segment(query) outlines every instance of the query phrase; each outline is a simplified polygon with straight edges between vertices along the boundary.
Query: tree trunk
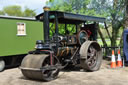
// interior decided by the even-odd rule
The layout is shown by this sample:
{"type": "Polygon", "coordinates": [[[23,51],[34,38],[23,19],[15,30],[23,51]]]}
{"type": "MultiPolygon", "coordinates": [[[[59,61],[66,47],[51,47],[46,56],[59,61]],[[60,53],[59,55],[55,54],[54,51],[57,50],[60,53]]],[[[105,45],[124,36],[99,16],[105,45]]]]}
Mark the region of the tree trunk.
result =
{"type": "Polygon", "coordinates": [[[111,45],[112,47],[116,46],[116,35],[115,31],[116,31],[114,27],[112,27],[112,36],[111,45]]]}
{"type": "Polygon", "coordinates": [[[126,5],[125,18],[125,28],[128,28],[128,0],[126,0],[126,5]]]}
{"type": "Polygon", "coordinates": [[[107,44],[104,37],[103,36],[103,35],[99,27],[99,26],[98,24],[98,29],[97,29],[102,41],[104,46],[107,47],[107,44]]]}
{"type": "Polygon", "coordinates": [[[117,40],[119,29],[121,26],[121,24],[113,25],[112,23],[112,35],[111,46],[113,47],[117,46],[116,40],[117,40]]]}

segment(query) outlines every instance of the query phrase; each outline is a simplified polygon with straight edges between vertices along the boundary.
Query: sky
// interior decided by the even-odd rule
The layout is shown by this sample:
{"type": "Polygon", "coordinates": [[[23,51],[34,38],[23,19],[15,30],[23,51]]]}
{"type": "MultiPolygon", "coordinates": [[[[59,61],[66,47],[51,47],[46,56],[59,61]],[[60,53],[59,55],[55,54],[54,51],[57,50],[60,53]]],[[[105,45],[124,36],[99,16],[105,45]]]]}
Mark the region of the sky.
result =
{"type": "Polygon", "coordinates": [[[31,9],[37,10],[35,12],[38,14],[42,12],[43,12],[43,7],[46,6],[46,1],[49,1],[47,0],[0,0],[0,11],[3,7],[11,5],[20,5],[22,8],[27,7],[31,9]]]}

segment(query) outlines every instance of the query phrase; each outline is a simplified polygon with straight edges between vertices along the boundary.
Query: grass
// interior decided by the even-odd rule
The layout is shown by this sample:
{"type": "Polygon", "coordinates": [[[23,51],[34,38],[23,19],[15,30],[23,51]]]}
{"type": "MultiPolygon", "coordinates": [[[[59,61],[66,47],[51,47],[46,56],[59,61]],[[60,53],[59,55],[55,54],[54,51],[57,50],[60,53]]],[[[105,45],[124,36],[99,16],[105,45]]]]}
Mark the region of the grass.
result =
{"type": "MultiPolygon", "coordinates": [[[[111,46],[111,42],[110,39],[105,39],[106,42],[108,46],[111,46]]],[[[103,47],[103,43],[101,39],[97,39],[97,40],[101,47],[102,45],[103,47]]],[[[120,44],[120,40],[116,40],[117,45],[119,45],[120,44]]]]}

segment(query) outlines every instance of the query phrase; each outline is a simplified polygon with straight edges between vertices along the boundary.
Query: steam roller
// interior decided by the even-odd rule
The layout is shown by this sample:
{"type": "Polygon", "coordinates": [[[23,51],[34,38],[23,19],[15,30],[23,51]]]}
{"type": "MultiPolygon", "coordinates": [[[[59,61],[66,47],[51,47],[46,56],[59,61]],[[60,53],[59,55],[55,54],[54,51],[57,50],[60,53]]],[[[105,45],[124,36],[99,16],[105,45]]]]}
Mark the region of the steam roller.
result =
{"type": "Polygon", "coordinates": [[[58,77],[59,73],[60,70],[65,69],[68,67],[74,66],[79,66],[84,69],[90,71],[96,71],[100,69],[102,58],[102,51],[100,46],[96,41],[98,23],[100,22],[104,22],[105,20],[105,18],[95,17],[87,16],[76,14],[62,12],[56,11],[49,11],[49,9],[45,7],[44,9],[44,13],[40,14],[37,16],[36,17],[37,20],[43,22],[43,40],[38,40],[36,41],[36,45],[34,50],[29,52],[27,56],[26,55],[22,61],[20,68],[22,72],[22,73],[25,77],[30,79],[39,80],[50,81],[55,79],[58,77]],[[64,32],[63,34],[59,34],[61,25],[64,27],[64,32]],[[92,21],[95,23],[93,24],[88,24],[87,21],[92,21]],[[72,28],[72,32],[67,29],[72,28]],[[51,37],[50,34],[50,33],[53,32],[52,35],[51,37]],[[53,31],[52,31],[52,27],[55,30],[53,31]]]}
{"type": "MultiPolygon", "coordinates": [[[[59,72],[59,69],[58,69],[54,67],[52,68],[53,67],[48,68],[49,65],[50,65],[49,58],[50,58],[49,55],[41,54],[34,54],[36,55],[32,54],[30,54],[26,56],[23,60],[21,64],[20,70],[21,69],[23,75],[28,78],[31,79],[42,80],[47,81],[51,80],[56,79],[59,72]],[[46,66],[47,68],[45,68],[46,66]]],[[[55,65],[59,64],[58,60],[54,57],[54,65],[55,65]]]]}

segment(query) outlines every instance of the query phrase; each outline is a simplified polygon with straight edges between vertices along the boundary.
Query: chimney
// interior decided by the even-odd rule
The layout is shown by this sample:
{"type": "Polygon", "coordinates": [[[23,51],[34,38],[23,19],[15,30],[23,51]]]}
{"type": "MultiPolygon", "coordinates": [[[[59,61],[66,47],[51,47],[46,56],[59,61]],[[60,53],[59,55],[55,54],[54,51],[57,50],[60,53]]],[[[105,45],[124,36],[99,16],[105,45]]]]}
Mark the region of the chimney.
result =
{"type": "Polygon", "coordinates": [[[49,11],[50,9],[50,7],[46,6],[44,7],[43,8],[44,11],[49,11]]]}
{"type": "Polygon", "coordinates": [[[45,43],[49,43],[50,39],[49,38],[49,12],[50,8],[45,6],[46,7],[43,7],[44,12],[43,21],[44,33],[44,41],[45,43]]]}

